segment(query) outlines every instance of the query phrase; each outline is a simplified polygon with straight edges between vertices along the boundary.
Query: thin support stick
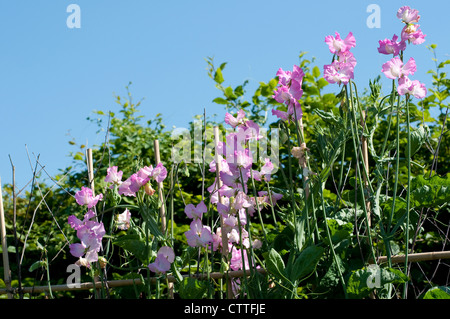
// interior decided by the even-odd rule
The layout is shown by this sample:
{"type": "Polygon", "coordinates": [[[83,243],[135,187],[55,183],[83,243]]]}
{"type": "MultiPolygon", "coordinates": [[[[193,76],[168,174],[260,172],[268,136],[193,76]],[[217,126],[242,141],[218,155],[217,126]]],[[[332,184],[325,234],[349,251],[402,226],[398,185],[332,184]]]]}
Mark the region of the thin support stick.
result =
{"type": "MultiPolygon", "coordinates": [[[[161,201],[160,212],[161,226],[161,230],[163,234],[166,234],[166,215],[164,198],[163,191],[163,184],[162,182],[158,182],[158,192],[159,200],[161,201]]],[[[157,165],[161,162],[160,155],[159,141],[156,139],[154,142],[155,160],[155,164],[157,165]]],[[[172,299],[174,298],[174,287],[172,282],[169,282],[168,285],[169,298],[172,299]]],[[[173,219],[172,221],[172,226],[173,224],[173,219]]]]}
{"type": "Polygon", "coordinates": [[[8,299],[12,299],[13,297],[12,293],[10,292],[11,288],[11,273],[9,263],[9,259],[7,246],[6,233],[6,232],[3,203],[1,183],[1,178],[0,181],[0,224],[2,248],[3,261],[4,275],[4,281],[8,292],[7,293],[8,299]]]}
{"type": "MultiPolygon", "coordinates": [[[[222,186],[222,182],[220,178],[221,162],[219,156],[219,146],[220,138],[218,125],[214,127],[215,149],[215,153],[216,175],[216,189],[219,202],[223,205],[223,198],[219,195],[219,190],[222,186]]],[[[222,252],[221,250],[222,257],[222,261],[228,266],[228,237],[224,225],[223,216],[220,216],[221,233],[222,241],[222,252]]],[[[226,275],[227,299],[233,299],[233,295],[231,287],[231,279],[226,275]]]]}

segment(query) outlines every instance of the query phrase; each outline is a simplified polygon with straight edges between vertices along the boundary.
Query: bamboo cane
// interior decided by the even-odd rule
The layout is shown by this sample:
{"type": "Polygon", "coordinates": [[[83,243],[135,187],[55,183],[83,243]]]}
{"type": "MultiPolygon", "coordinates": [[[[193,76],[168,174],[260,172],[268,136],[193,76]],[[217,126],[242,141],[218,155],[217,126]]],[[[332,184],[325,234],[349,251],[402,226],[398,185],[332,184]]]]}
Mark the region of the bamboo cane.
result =
{"type": "MultiPolygon", "coordinates": [[[[95,288],[98,289],[102,287],[102,282],[96,281],[94,287],[94,283],[90,282],[82,283],[77,287],[70,288],[66,285],[55,285],[51,286],[52,291],[76,291],[87,290],[95,288]]],[[[225,276],[232,278],[240,278],[244,276],[250,276],[251,274],[250,270],[246,270],[245,274],[243,270],[239,270],[237,271],[231,271],[226,274],[218,272],[214,272],[209,274],[209,278],[217,280],[221,279],[225,276]]],[[[140,279],[126,279],[124,280],[117,280],[107,281],[107,286],[111,288],[115,287],[119,287],[144,284],[140,279]]],[[[23,287],[23,293],[38,293],[47,292],[50,288],[47,286],[36,286],[34,287],[23,287]]],[[[190,275],[182,275],[183,278],[191,277],[200,280],[208,280],[208,274],[192,274],[190,275]]],[[[177,278],[174,276],[167,276],[168,281],[171,283],[177,282],[177,278]]],[[[150,278],[150,284],[155,284],[159,278],[154,277],[150,278]]],[[[262,274],[266,274],[266,270],[261,268],[255,270],[262,274]]],[[[2,288],[0,291],[0,295],[8,292],[8,289],[2,288]]],[[[12,288],[13,291],[18,288],[12,288]]]]}
{"type": "MultiPolygon", "coordinates": [[[[367,190],[369,185],[368,178],[369,174],[368,153],[368,146],[366,137],[362,133],[362,151],[363,161],[365,172],[365,174],[363,174],[363,180],[366,188],[367,190]]],[[[368,200],[367,198],[366,203],[367,216],[368,224],[369,229],[371,226],[371,207],[369,199],[368,200]]],[[[366,111],[362,110],[361,119],[361,124],[363,125],[363,129],[364,129],[365,123],[365,112],[366,111]]]]}
{"type": "MultiPolygon", "coordinates": [[[[218,199],[221,204],[223,204],[223,198],[219,195],[219,190],[222,186],[222,182],[220,178],[221,164],[219,157],[219,151],[218,147],[220,140],[219,134],[219,130],[218,126],[214,126],[215,149],[215,153],[216,175],[216,188],[218,195],[218,199]]],[[[224,227],[223,216],[220,216],[221,233],[222,241],[222,249],[221,253],[222,257],[222,261],[228,266],[228,239],[227,234],[224,227]]],[[[227,298],[229,299],[233,299],[233,295],[231,287],[231,280],[229,276],[226,276],[227,298]]]]}
{"type": "MultiPolygon", "coordinates": [[[[163,184],[162,182],[158,182],[158,193],[159,199],[161,203],[160,209],[161,229],[162,233],[165,234],[166,232],[167,224],[166,219],[166,215],[164,199],[163,190],[163,184]]],[[[155,164],[157,165],[161,162],[160,155],[159,141],[156,139],[154,142],[155,160],[155,164]]],[[[172,299],[174,298],[174,294],[173,296],[174,291],[173,282],[169,282],[168,288],[169,294],[169,298],[172,299]]]]}
{"type": "MultiPolygon", "coordinates": [[[[163,191],[163,183],[159,181],[158,186],[158,191],[159,199],[161,202],[160,212],[161,224],[161,229],[164,234],[166,231],[166,215],[164,202],[163,191]]],[[[159,141],[156,139],[157,140],[154,140],[155,162],[157,166],[161,161],[160,156],[159,141]]]]}
{"type": "Polygon", "coordinates": [[[4,280],[6,287],[8,299],[12,299],[13,297],[12,293],[10,292],[11,288],[11,273],[9,265],[9,259],[7,246],[6,233],[6,228],[5,223],[3,203],[1,183],[1,177],[0,180],[0,224],[2,248],[3,261],[4,273],[4,280]]]}
{"type": "MultiPolygon", "coordinates": [[[[444,259],[450,259],[450,251],[435,251],[437,252],[432,252],[418,253],[408,254],[408,262],[416,262],[433,260],[444,259]]],[[[406,255],[397,255],[395,256],[391,256],[391,262],[394,263],[404,263],[406,258],[406,255]]],[[[387,256],[381,256],[377,259],[377,263],[380,264],[388,261],[388,260],[387,256]]]]}

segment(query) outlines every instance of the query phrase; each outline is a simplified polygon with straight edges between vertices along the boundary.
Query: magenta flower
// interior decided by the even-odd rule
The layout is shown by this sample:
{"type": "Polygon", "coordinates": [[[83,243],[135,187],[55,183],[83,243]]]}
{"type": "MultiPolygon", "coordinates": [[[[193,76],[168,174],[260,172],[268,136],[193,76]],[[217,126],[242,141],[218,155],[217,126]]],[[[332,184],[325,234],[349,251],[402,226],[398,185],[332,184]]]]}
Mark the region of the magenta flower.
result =
{"type": "Polygon", "coordinates": [[[329,65],[324,65],[324,71],[323,76],[327,82],[331,83],[331,84],[335,83],[339,84],[348,84],[349,81],[354,78],[354,69],[353,65],[349,63],[344,63],[336,60],[329,65]]]}
{"type": "Polygon", "coordinates": [[[108,183],[112,183],[111,188],[115,185],[120,185],[122,181],[123,172],[122,171],[118,171],[118,167],[116,166],[112,166],[107,169],[107,176],[106,176],[104,181],[108,183]]]}
{"type": "Polygon", "coordinates": [[[265,163],[261,168],[260,172],[264,177],[265,181],[269,182],[271,178],[271,174],[274,168],[273,164],[268,157],[265,159],[265,163]]]}
{"type": "Polygon", "coordinates": [[[142,174],[134,173],[126,180],[119,186],[118,192],[120,195],[131,196],[135,197],[140,188],[144,185],[149,181],[148,177],[144,178],[143,179],[142,174]]]}
{"type": "Polygon", "coordinates": [[[94,197],[91,189],[83,186],[80,191],[76,192],[75,197],[77,203],[82,206],[86,204],[88,208],[92,208],[94,206],[98,203],[98,201],[103,199],[103,194],[98,194],[98,195],[94,197]]]}
{"type": "Polygon", "coordinates": [[[383,64],[382,67],[382,71],[386,76],[387,78],[392,79],[400,78],[404,76],[413,75],[416,71],[416,65],[415,61],[412,57],[405,63],[398,57],[394,57],[389,61],[383,64]]]}
{"type": "Polygon", "coordinates": [[[402,29],[401,36],[402,41],[407,41],[412,44],[417,45],[422,43],[425,42],[425,37],[426,35],[422,33],[421,29],[418,29],[420,25],[416,24],[408,24],[402,29]]]}
{"type": "Polygon", "coordinates": [[[194,247],[206,247],[207,244],[212,243],[213,239],[210,228],[207,226],[203,226],[203,225],[200,219],[196,219],[190,223],[190,229],[184,233],[187,240],[189,246],[194,247]]]}
{"type": "Polygon", "coordinates": [[[230,125],[234,128],[239,125],[244,124],[245,113],[242,109],[240,110],[239,110],[236,117],[227,112],[225,116],[225,122],[230,125]]]}
{"type": "Polygon", "coordinates": [[[420,18],[418,10],[412,9],[408,6],[403,6],[398,10],[397,15],[397,17],[402,20],[405,24],[409,24],[416,23],[418,22],[420,18]]]}
{"type": "Polygon", "coordinates": [[[151,176],[155,181],[159,183],[163,181],[167,176],[167,170],[163,165],[161,162],[157,164],[157,165],[152,171],[151,176]]]}
{"type": "Polygon", "coordinates": [[[409,94],[417,98],[417,99],[421,99],[425,97],[427,93],[427,91],[425,85],[417,80],[412,81],[407,77],[405,76],[399,79],[399,85],[397,89],[397,90],[400,96],[401,95],[409,94]]]}
{"type": "Polygon", "coordinates": [[[335,37],[334,37],[330,35],[325,38],[325,42],[328,44],[330,52],[333,54],[336,54],[340,52],[344,52],[349,50],[356,45],[356,41],[351,31],[349,33],[345,39],[341,39],[339,32],[335,32],[335,37]]]}
{"type": "Polygon", "coordinates": [[[250,268],[247,255],[247,250],[246,252],[245,248],[243,254],[241,249],[236,249],[235,247],[232,252],[232,257],[230,261],[230,268],[235,271],[243,269],[242,259],[242,254],[244,255],[245,269],[247,270],[250,268]]]}
{"type": "Polygon", "coordinates": [[[171,248],[167,246],[162,246],[158,251],[157,256],[153,263],[149,263],[148,267],[151,271],[156,273],[161,274],[165,273],[170,270],[171,265],[174,261],[175,259],[175,255],[172,248],[171,248]]]}
{"type": "Polygon", "coordinates": [[[72,215],[68,217],[68,222],[71,227],[77,231],[77,237],[80,239],[81,243],[69,244],[70,252],[74,257],[79,257],[85,256],[86,261],[90,263],[98,260],[98,253],[101,248],[101,242],[104,235],[105,231],[103,223],[92,220],[95,216],[95,211],[89,210],[84,216],[83,221],[79,220],[76,216],[72,215]]]}
{"type": "Polygon", "coordinates": [[[382,54],[386,54],[387,55],[392,54],[395,56],[399,55],[400,51],[404,51],[406,47],[406,43],[405,41],[401,41],[397,42],[398,36],[394,35],[392,39],[379,40],[379,45],[378,52],[382,54]]]}
{"type": "Polygon", "coordinates": [[[207,208],[204,202],[202,201],[196,206],[195,206],[192,204],[190,204],[186,205],[185,210],[186,215],[190,218],[193,219],[201,219],[203,214],[207,212],[207,208]]]}

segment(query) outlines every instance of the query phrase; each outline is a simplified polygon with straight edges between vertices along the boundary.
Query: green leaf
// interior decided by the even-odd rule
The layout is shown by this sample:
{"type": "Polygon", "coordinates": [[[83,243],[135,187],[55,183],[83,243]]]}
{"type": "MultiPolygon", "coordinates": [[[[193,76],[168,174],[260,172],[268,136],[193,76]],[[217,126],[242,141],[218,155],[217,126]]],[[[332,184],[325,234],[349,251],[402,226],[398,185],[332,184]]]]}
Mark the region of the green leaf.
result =
{"type": "Polygon", "coordinates": [[[272,248],[269,252],[266,259],[266,264],[267,270],[278,278],[286,281],[289,282],[286,275],[285,270],[285,265],[283,260],[279,253],[272,248]]]}
{"type": "Polygon", "coordinates": [[[429,179],[428,179],[423,176],[417,176],[412,179],[411,184],[411,201],[415,207],[436,207],[450,201],[450,181],[447,176],[445,179],[436,175],[429,179]]]}
{"type": "Polygon", "coordinates": [[[303,278],[312,273],[315,269],[323,254],[324,250],[322,247],[316,246],[309,246],[304,249],[296,259],[293,266],[290,276],[291,281],[294,282],[303,278]]]}
{"type": "Polygon", "coordinates": [[[313,71],[312,69],[312,73],[315,78],[319,78],[321,73],[320,74],[320,70],[318,66],[314,66],[313,71]]]}
{"type": "Polygon", "coordinates": [[[185,279],[178,284],[178,290],[180,298],[185,299],[202,299],[205,295],[207,291],[208,287],[208,283],[205,281],[200,281],[194,278],[190,277],[186,277],[185,279]]]}
{"type": "Polygon", "coordinates": [[[214,81],[218,83],[219,84],[223,83],[224,81],[223,75],[222,73],[222,69],[220,68],[218,68],[215,73],[214,77],[214,81]]]}
{"type": "Polygon", "coordinates": [[[350,298],[362,298],[366,297],[375,289],[380,289],[389,284],[401,284],[407,282],[409,279],[404,273],[396,269],[390,268],[381,268],[377,265],[372,265],[353,271],[348,281],[347,288],[347,293],[350,298]]]}
{"type": "Polygon", "coordinates": [[[450,299],[450,288],[443,286],[439,286],[431,288],[425,293],[423,299],[450,299]]]}
{"type": "Polygon", "coordinates": [[[213,102],[219,104],[225,105],[229,103],[228,102],[227,100],[220,97],[218,97],[214,99],[213,102]]]}
{"type": "Polygon", "coordinates": [[[122,248],[126,250],[131,253],[138,258],[141,262],[146,263],[149,261],[149,247],[147,247],[147,243],[137,234],[128,234],[123,236],[122,236],[113,241],[113,244],[122,248]]]}
{"type": "Polygon", "coordinates": [[[29,272],[33,272],[35,270],[44,266],[46,266],[46,261],[39,260],[39,261],[34,262],[29,268],[29,272]]]}
{"type": "MultiPolygon", "coordinates": [[[[353,231],[353,224],[349,222],[344,222],[340,220],[332,219],[327,219],[327,223],[330,230],[331,238],[333,244],[337,244],[345,239],[351,238],[350,237],[353,231]]],[[[328,240],[324,239],[327,244],[328,240]]]]}
{"type": "Polygon", "coordinates": [[[429,131],[428,126],[423,127],[425,126],[420,125],[419,127],[415,128],[412,129],[411,134],[411,157],[416,153],[425,142],[427,139],[429,135],[429,131]]]}

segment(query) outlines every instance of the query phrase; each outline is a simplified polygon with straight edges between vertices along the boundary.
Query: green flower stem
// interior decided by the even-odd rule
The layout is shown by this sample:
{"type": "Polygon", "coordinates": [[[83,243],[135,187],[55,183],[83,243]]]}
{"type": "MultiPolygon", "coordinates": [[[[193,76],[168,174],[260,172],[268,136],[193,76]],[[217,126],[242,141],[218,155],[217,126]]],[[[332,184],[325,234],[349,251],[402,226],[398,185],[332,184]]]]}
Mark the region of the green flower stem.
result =
{"type": "MultiPolygon", "coordinates": [[[[362,183],[361,171],[359,163],[360,152],[360,148],[358,148],[356,141],[359,141],[359,135],[357,131],[358,123],[356,117],[356,111],[353,104],[353,96],[352,90],[350,84],[350,98],[349,96],[347,86],[345,86],[345,90],[347,101],[349,104],[349,109],[351,110],[353,117],[353,121],[354,121],[353,125],[350,125],[352,134],[353,145],[356,159],[356,175],[355,177],[360,186],[360,191],[363,203],[366,203],[364,192],[364,187],[362,183]]],[[[368,220],[368,216],[367,209],[366,205],[362,205],[364,213],[364,218],[367,226],[368,242],[371,248],[372,259],[376,261],[374,249],[372,242],[372,239],[370,225],[368,220]]]]}
{"type": "MultiPolygon", "coordinates": [[[[410,208],[411,174],[411,136],[410,123],[409,100],[410,96],[406,93],[406,108],[407,130],[407,167],[408,171],[407,182],[406,208],[406,224],[405,228],[406,232],[405,237],[405,269],[404,271],[405,275],[408,275],[408,264],[409,242],[409,235],[410,213],[410,208]]],[[[408,282],[405,281],[403,294],[403,298],[406,299],[407,293],[408,282]]]]}
{"type": "Polygon", "coordinates": [[[344,291],[345,297],[346,299],[347,297],[347,291],[346,284],[344,279],[343,274],[338,261],[337,256],[335,252],[333,243],[331,238],[331,234],[329,228],[327,220],[328,218],[326,213],[324,197],[323,192],[324,187],[325,189],[325,182],[320,181],[322,185],[320,189],[321,191],[322,212],[323,210],[324,221],[325,225],[324,226],[326,230],[327,234],[328,242],[334,260],[339,273],[339,278],[341,282],[344,291]]]}

